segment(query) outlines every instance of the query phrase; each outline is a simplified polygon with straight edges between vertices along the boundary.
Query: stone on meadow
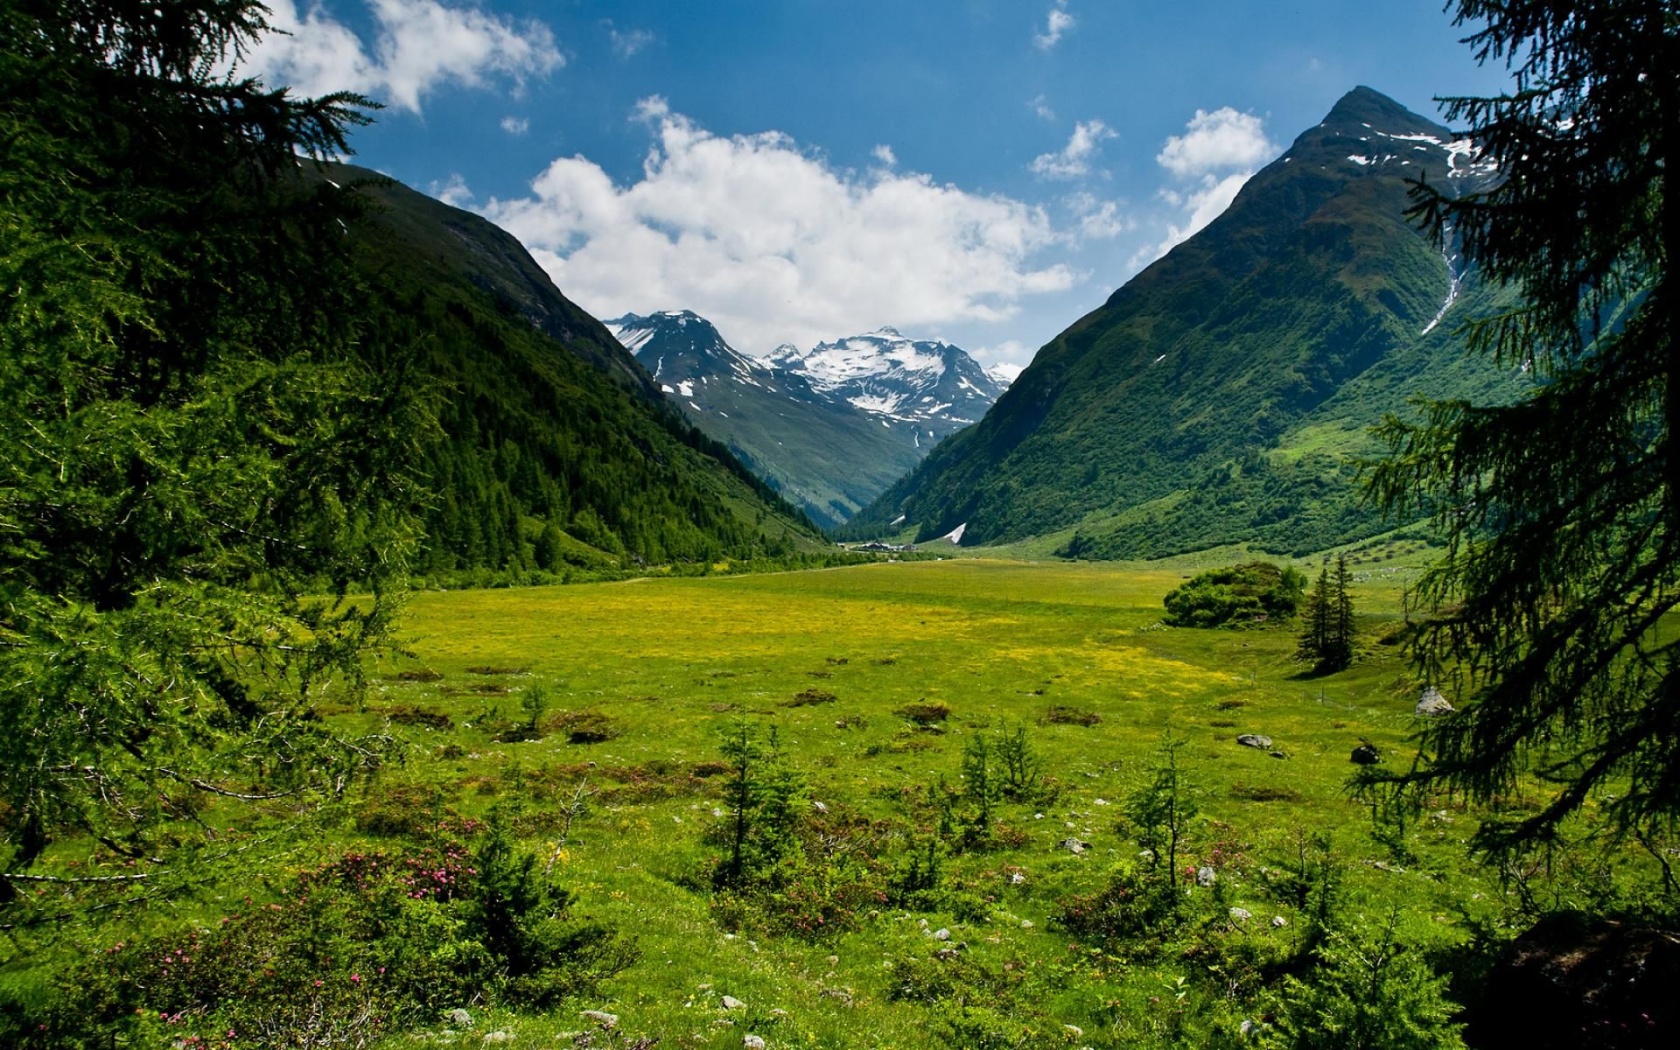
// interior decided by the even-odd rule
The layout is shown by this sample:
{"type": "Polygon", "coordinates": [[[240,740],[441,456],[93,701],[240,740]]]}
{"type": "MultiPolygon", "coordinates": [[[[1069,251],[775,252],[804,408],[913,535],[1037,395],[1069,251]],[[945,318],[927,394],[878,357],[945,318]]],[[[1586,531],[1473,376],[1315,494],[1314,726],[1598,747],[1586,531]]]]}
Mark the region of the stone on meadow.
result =
{"type": "Polygon", "coordinates": [[[604,1011],[594,1010],[585,1010],[580,1013],[580,1017],[594,1022],[604,1029],[610,1030],[617,1027],[619,1020],[618,1016],[604,1011]]]}
{"type": "Polygon", "coordinates": [[[1419,717],[1438,717],[1453,713],[1455,709],[1451,703],[1444,697],[1435,686],[1427,686],[1422,692],[1414,710],[1415,715],[1419,717]]]}

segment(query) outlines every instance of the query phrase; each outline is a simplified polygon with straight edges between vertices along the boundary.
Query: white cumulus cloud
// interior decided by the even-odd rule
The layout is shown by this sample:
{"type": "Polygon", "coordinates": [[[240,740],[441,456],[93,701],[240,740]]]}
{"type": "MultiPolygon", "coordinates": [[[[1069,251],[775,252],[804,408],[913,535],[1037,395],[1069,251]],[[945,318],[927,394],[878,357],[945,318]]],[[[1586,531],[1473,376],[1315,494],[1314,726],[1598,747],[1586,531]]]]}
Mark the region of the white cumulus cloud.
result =
{"type": "Polygon", "coordinates": [[[1120,201],[1102,200],[1089,193],[1079,192],[1069,195],[1063,202],[1076,219],[1079,236],[1085,239],[1110,239],[1134,228],[1137,224],[1130,216],[1122,214],[1120,201]]]}
{"type": "Polygon", "coordinates": [[[620,58],[627,59],[633,56],[655,41],[655,34],[649,31],[640,29],[620,30],[607,22],[613,52],[620,58]]]}
{"type": "Polygon", "coordinates": [[[1066,265],[1034,266],[1035,254],[1062,239],[1043,210],[1003,196],[972,194],[922,175],[877,167],[863,173],[837,169],[777,131],[728,137],[712,134],[652,96],[635,108],[654,136],[638,181],[619,186],[600,166],[582,156],[556,159],[532,182],[529,196],[488,202],[482,212],[521,239],[565,293],[597,316],[689,307],[713,320],[734,344],[749,352],[766,353],[782,341],[806,346],[882,319],[905,326],[1009,319],[1023,297],[1068,289],[1076,277],[1066,265]]]}
{"type": "Polygon", "coordinates": [[[1099,149],[1103,140],[1115,137],[1115,133],[1101,120],[1078,122],[1066,146],[1058,152],[1042,154],[1031,163],[1030,170],[1046,179],[1069,180],[1085,177],[1091,170],[1090,163],[1099,149]]]}
{"type": "Polygon", "coordinates": [[[1221,169],[1244,168],[1252,170],[1278,152],[1278,147],[1265,135],[1262,118],[1228,107],[1210,112],[1198,109],[1188,124],[1185,134],[1170,137],[1156,159],[1159,164],[1178,176],[1201,176],[1221,169]]]}
{"type": "Polygon", "coordinates": [[[468,6],[452,6],[436,0],[366,0],[376,25],[373,41],[365,41],[316,3],[303,8],[296,0],[268,0],[270,25],[277,31],[266,34],[243,60],[241,71],[310,96],[346,89],[369,95],[398,109],[419,113],[423,96],[445,84],[484,88],[494,79],[511,83],[516,90],[530,77],[545,75],[565,63],[549,28],[535,20],[515,21],[468,6]]]}
{"type": "Polygon", "coordinates": [[[442,202],[458,208],[469,208],[474,197],[463,176],[458,173],[453,173],[445,182],[432,181],[428,188],[431,195],[442,202]]]}
{"type": "Polygon", "coordinates": [[[500,122],[500,127],[510,135],[521,136],[529,132],[529,119],[510,115],[503,118],[500,122]]]}
{"type": "Polygon", "coordinates": [[[1198,109],[1186,126],[1185,134],[1169,137],[1155,160],[1176,178],[1176,184],[1162,189],[1159,197],[1175,210],[1175,217],[1167,222],[1165,235],[1158,243],[1144,246],[1129,261],[1134,268],[1147,265],[1207,226],[1226,210],[1258,167],[1277,155],[1281,148],[1266,135],[1261,117],[1224,107],[1211,112],[1198,109]]]}
{"type": "Polygon", "coordinates": [[[1034,43],[1039,49],[1047,51],[1055,47],[1060,41],[1065,33],[1076,25],[1075,17],[1067,11],[1067,0],[1056,0],[1055,4],[1048,12],[1044,32],[1034,34],[1034,43]]]}
{"type": "Polygon", "coordinates": [[[890,146],[886,144],[878,144],[872,151],[872,156],[881,164],[888,167],[893,167],[897,165],[896,155],[890,146]]]}

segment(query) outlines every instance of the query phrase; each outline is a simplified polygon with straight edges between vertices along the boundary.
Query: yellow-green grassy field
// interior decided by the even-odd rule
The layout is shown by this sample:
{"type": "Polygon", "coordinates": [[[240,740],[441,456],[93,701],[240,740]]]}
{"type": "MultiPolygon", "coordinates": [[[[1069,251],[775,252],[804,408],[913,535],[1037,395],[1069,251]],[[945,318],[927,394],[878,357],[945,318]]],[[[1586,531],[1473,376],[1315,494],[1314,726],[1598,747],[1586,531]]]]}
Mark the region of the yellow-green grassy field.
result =
{"type": "MultiPolygon", "coordinates": [[[[1108,869],[1136,852],[1114,829],[1123,799],[1140,784],[1164,734],[1185,738],[1184,760],[1202,806],[1191,857],[1218,842],[1237,856],[1225,875],[1231,903],[1288,924],[1230,931],[1260,941],[1295,936],[1289,908],[1260,894],[1257,870],[1286,861],[1303,831],[1332,831],[1362,907],[1400,900],[1423,937],[1452,938],[1447,904],[1475,888],[1458,846],[1471,823],[1444,813],[1419,833],[1419,848],[1439,856],[1432,870],[1400,871],[1368,834],[1369,814],[1346,794],[1350,750],[1365,739],[1405,762],[1417,685],[1393,648],[1375,643],[1355,670],[1320,680],[1302,677],[1292,630],[1201,631],[1163,627],[1161,597],[1186,575],[1174,568],[961,560],[752,576],[415,595],[406,619],[411,657],[386,668],[366,711],[339,716],[375,725],[403,704],[451,716],[455,730],[396,727],[415,744],[410,762],[379,790],[398,793],[406,782],[443,789],[448,809],[476,814],[538,780],[550,787],[525,803],[539,810],[581,778],[604,791],[561,851],[551,826],[529,836],[578,896],[578,909],[637,937],[642,957],[586,1004],[619,1013],[624,1032],[657,1034],[663,1046],[738,1048],[749,1030],[780,1046],[935,1047],[922,1004],[892,1001],[896,973],[937,945],[929,931],[944,927],[983,965],[1026,969],[1047,1045],[1122,1045],[1147,1029],[1151,982],[1172,980],[1172,963],[1141,971],[1118,962],[1069,964],[1069,938],[1051,922],[1058,899],[1099,888],[1108,869]],[[741,715],[775,730],[815,801],[845,812],[914,824],[903,789],[958,780],[964,740],[1022,726],[1061,792],[1052,803],[1000,806],[999,818],[1020,836],[1009,849],[952,858],[951,879],[990,900],[983,922],[877,909],[854,931],[816,939],[729,933],[711,907],[704,876],[717,790],[687,771],[718,756],[719,731],[741,715]],[[563,732],[525,743],[494,743],[486,728],[519,715],[521,694],[540,684],[550,691],[548,720],[577,709],[605,713],[619,734],[600,744],[569,744],[563,732]],[[893,712],[924,699],[953,708],[944,733],[921,732],[893,712]],[[1056,704],[1095,713],[1096,725],[1042,724],[1056,704]],[[1283,758],[1235,744],[1238,733],[1265,733],[1283,758]],[[834,694],[833,703],[783,706],[812,688],[834,694]],[[1070,836],[1091,844],[1081,856],[1056,846],[1070,836]],[[442,676],[427,682],[399,678],[419,668],[442,676]],[[748,1004],[735,1012],[718,1006],[726,993],[748,1004]],[[1130,994],[1144,1006],[1116,1006],[1130,994]]],[[[1366,573],[1354,597],[1373,640],[1398,619],[1399,575],[1366,573]]],[[[533,1042],[579,1026],[572,1007],[551,1016],[485,1018],[533,1042]]]]}

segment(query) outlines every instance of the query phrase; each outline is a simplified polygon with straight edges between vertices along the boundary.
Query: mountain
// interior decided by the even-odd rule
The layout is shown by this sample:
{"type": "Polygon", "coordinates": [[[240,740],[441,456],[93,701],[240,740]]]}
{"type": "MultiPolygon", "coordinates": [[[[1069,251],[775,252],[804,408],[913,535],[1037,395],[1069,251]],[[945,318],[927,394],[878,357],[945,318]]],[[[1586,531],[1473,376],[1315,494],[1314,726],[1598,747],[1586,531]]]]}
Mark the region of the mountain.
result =
{"type": "Polygon", "coordinates": [[[1417,395],[1488,400],[1517,396],[1527,377],[1466,354],[1456,324],[1502,299],[1421,234],[1406,217],[1410,179],[1461,191],[1498,177],[1469,142],[1363,86],[1343,97],[1320,124],[1302,133],[1284,155],[1251,178],[1222,216],[1151,265],[1044,347],[980,423],[953,436],[848,526],[848,535],[880,534],[908,521],[923,540],[960,529],[965,546],[1052,536],[1065,556],[1155,557],[1238,542],[1276,551],[1308,552],[1391,528],[1358,498],[1351,458],[1377,451],[1367,428],[1417,395]]]}
{"type": "Polygon", "coordinates": [[[513,237],[487,221],[365,170],[334,164],[329,179],[366,200],[369,214],[354,230],[359,267],[391,344],[409,347],[411,380],[437,393],[439,433],[417,436],[433,501],[426,507],[421,572],[446,575],[467,570],[590,569],[813,552],[827,546],[811,525],[720,445],[697,430],[666,402],[657,384],[602,324],[565,298],[513,237]]]}
{"type": "Polygon", "coordinates": [[[805,377],[813,389],[863,410],[901,422],[916,424],[915,433],[938,440],[977,421],[1009,384],[986,370],[962,349],[940,340],[922,341],[908,339],[892,327],[884,327],[871,333],[820,344],[804,354],[785,344],[769,358],[778,365],[805,377]]]}
{"type": "Polygon", "coordinates": [[[958,347],[942,342],[914,342],[889,329],[819,346],[807,354],[784,346],[765,359],[752,358],[733,349],[710,322],[690,311],[621,316],[606,323],[666,394],[700,429],[722,443],[785,497],[823,527],[837,527],[914,467],[941,438],[981,417],[1003,387],[958,347]]]}

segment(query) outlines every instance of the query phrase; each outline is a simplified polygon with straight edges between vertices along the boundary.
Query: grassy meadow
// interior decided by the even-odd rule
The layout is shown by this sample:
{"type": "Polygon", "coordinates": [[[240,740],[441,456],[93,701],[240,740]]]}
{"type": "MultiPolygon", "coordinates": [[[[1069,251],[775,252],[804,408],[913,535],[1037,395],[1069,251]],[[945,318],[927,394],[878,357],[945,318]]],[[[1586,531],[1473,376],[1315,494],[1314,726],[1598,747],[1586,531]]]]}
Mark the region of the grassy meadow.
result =
{"type": "MultiPolygon", "coordinates": [[[[1163,627],[1161,597],[1189,573],[1176,567],[957,560],[765,575],[414,595],[407,610],[408,656],[383,669],[366,707],[331,716],[347,725],[386,726],[412,743],[407,762],[376,785],[363,813],[423,800],[443,814],[481,817],[495,804],[520,806],[522,840],[552,862],[582,913],[635,938],[639,959],[582,1000],[543,1015],[479,1017],[473,1032],[505,1031],[536,1044],[580,1027],[577,1010],[594,1007],[620,1016],[621,1032],[657,1036],[661,1046],[735,1048],[752,1032],[776,1047],[947,1046],[952,1030],[928,1023],[940,1003],[923,970],[937,951],[961,944],[962,964],[1000,981],[997,1004],[1043,1045],[1116,1046],[1171,1039],[1191,999],[1236,1025],[1258,992],[1263,964],[1207,982],[1204,965],[1177,949],[1140,958],[1073,939],[1055,920],[1066,898],[1098,891],[1116,865],[1134,864],[1138,846],[1115,829],[1125,800],[1144,783],[1167,733],[1186,741],[1179,758],[1200,810],[1182,858],[1219,869],[1217,890],[1194,886],[1200,938],[1250,960],[1287,958],[1305,921],[1268,879],[1299,861],[1307,834],[1329,832],[1345,883],[1345,908],[1375,916],[1397,906],[1409,940],[1445,951],[1466,937],[1461,912],[1497,895],[1462,853],[1473,819],[1444,810],[1407,833],[1405,865],[1372,836],[1370,813],[1346,794],[1351,749],[1369,740],[1392,762],[1406,762],[1417,686],[1393,646],[1373,643],[1355,669],[1319,680],[1302,677],[1293,629],[1194,630],[1163,627]],[[861,845],[889,866],[929,831],[928,784],[959,786],[965,742],[1023,727],[1048,779],[1041,798],[996,806],[997,844],[945,858],[943,878],[970,903],[949,912],[870,906],[836,932],[770,933],[715,905],[706,875],[719,850],[703,834],[721,820],[720,734],[741,716],[776,734],[812,805],[871,829],[861,845]],[[543,738],[508,744],[494,739],[537,686],[547,693],[543,738]],[[599,792],[565,837],[553,814],[582,782],[599,792]],[[909,704],[948,704],[950,719],[931,731],[895,713],[909,704]],[[613,734],[599,743],[568,742],[579,711],[613,734]],[[1278,756],[1236,744],[1241,732],[1271,736],[1278,756]],[[1077,855],[1060,844],[1073,837],[1089,847],[1077,855]],[[1051,722],[1056,707],[1085,717],[1051,722]]],[[[1356,574],[1362,629],[1374,639],[1398,621],[1401,569],[1356,574]]],[[[393,1041],[453,1038],[435,1029],[393,1041]]]]}

